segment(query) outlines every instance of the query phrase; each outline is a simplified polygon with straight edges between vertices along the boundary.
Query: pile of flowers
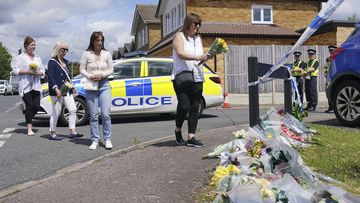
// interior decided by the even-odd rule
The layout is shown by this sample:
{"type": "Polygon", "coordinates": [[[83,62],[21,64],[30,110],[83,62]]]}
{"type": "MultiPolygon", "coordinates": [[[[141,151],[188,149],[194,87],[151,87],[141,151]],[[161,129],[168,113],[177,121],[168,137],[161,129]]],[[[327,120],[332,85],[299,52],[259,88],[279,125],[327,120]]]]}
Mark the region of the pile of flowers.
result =
{"type": "Polygon", "coordinates": [[[252,202],[266,202],[270,203],[275,202],[351,202],[348,198],[350,194],[338,187],[330,185],[320,180],[334,180],[329,177],[315,173],[306,166],[295,148],[307,147],[316,132],[289,114],[278,114],[275,109],[270,109],[267,113],[262,116],[260,120],[260,124],[250,128],[246,131],[243,129],[233,133],[235,139],[223,145],[216,147],[214,151],[204,156],[203,158],[220,158],[220,164],[216,169],[210,184],[216,186],[216,195],[212,201],[216,203],[225,202],[233,203],[252,202]]]}

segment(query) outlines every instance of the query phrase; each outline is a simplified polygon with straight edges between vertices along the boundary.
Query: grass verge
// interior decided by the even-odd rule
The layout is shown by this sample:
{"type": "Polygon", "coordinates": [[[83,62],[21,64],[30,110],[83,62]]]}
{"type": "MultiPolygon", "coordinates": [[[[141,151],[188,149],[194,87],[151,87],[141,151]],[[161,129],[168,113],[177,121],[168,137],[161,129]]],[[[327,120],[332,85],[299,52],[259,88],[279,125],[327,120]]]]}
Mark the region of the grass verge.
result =
{"type": "Polygon", "coordinates": [[[317,130],[319,132],[315,136],[315,144],[308,148],[303,149],[300,153],[306,165],[308,165],[313,170],[338,180],[344,183],[343,188],[357,195],[360,195],[360,131],[356,129],[328,126],[324,125],[310,124],[310,127],[317,130]]]}

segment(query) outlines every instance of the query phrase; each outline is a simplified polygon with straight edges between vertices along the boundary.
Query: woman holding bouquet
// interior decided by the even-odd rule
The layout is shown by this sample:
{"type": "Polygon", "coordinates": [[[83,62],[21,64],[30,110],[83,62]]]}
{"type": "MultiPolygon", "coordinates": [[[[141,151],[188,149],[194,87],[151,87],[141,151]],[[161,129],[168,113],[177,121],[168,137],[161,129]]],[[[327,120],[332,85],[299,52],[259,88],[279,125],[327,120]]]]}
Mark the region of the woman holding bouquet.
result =
{"type": "Polygon", "coordinates": [[[172,76],[174,89],[176,93],[178,101],[176,117],[175,121],[176,123],[175,135],[177,144],[180,145],[186,144],[182,136],[181,130],[183,123],[186,118],[187,114],[189,114],[188,119],[188,138],[187,145],[194,147],[201,147],[204,145],[195,138],[195,133],[198,121],[198,110],[202,95],[204,78],[202,68],[197,65],[200,61],[206,61],[211,57],[203,53],[202,39],[197,34],[201,24],[201,18],[197,14],[191,13],[185,17],[182,31],[177,33],[176,34],[173,43],[173,52],[174,66],[172,76]],[[186,86],[178,86],[175,81],[178,74],[188,71],[192,72],[194,77],[194,83],[186,86]]]}
{"type": "Polygon", "coordinates": [[[111,54],[104,47],[104,37],[102,32],[98,31],[92,33],[88,48],[83,54],[80,61],[80,73],[85,76],[87,80],[84,85],[88,107],[90,112],[90,127],[92,144],[90,145],[89,149],[93,150],[97,149],[100,137],[99,132],[99,106],[101,114],[103,129],[103,133],[106,149],[112,149],[111,136],[112,135],[110,111],[111,93],[109,81],[108,77],[113,74],[113,63],[111,54]]]}
{"type": "Polygon", "coordinates": [[[22,53],[17,56],[11,61],[12,73],[19,76],[18,86],[19,94],[22,98],[25,104],[25,108],[24,112],[27,126],[27,133],[30,137],[34,135],[32,128],[32,120],[35,115],[40,108],[41,86],[40,78],[45,75],[41,58],[35,54],[36,43],[34,39],[29,36],[25,36],[24,43],[25,53],[22,53]]]}
{"type": "Polygon", "coordinates": [[[50,140],[61,140],[62,137],[57,136],[55,131],[58,120],[62,106],[63,101],[64,102],[69,112],[69,125],[70,133],[69,138],[81,137],[84,135],[77,133],[75,129],[76,119],[76,106],[73,95],[76,91],[72,85],[71,79],[71,75],[69,66],[69,62],[64,58],[68,51],[68,45],[64,42],[57,42],[53,48],[52,57],[48,63],[48,69],[47,73],[48,77],[48,87],[52,105],[52,114],[50,120],[50,140]]]}

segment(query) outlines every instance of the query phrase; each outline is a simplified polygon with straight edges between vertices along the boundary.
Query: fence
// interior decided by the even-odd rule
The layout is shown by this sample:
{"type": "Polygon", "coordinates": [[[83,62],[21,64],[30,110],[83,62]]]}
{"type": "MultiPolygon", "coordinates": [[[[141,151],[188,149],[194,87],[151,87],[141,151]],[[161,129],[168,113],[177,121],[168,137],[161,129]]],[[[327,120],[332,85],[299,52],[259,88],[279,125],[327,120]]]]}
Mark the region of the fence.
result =
{"type": "MultiPolygon", "coordinates": [[[[259,62],[264,63],[273,64],[285,54],[293,46],[275,45],[230,45],[228,53],[225,54],[225,71],[224,75],[225,79],[225,91],[231,94],[248,94],[248,57],[253,56],[257,57],[259,62]]],[[[306,62],[308,61],[307,53],[306,50],[310,48],[314,49],[317,51],[316,55],[320,65],[317,87],[319,92],[325,92],[325,83],[326,81],[323,72],[323,68],[325,61],[329,54],[327,46],[302,46],[297,50],[303,53],[301,59],[306,62]]],[[[259,93],[283,93],[283,80],[274,80],[273,81],[259,85],[259,93]]],[[[287,63],[293,63],[293,56],[290,56],[287,63]]]]}

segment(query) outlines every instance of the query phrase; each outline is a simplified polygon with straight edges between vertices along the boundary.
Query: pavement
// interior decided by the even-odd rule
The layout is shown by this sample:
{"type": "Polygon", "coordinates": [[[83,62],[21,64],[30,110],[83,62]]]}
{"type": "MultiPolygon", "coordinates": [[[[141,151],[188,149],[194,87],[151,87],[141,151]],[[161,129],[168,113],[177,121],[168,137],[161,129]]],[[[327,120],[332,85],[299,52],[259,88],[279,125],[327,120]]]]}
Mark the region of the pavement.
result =
{"type": "MultiPolygon", "coordinates": [[[[197,138],[206,145],[202,148],[197,148],[182,146],[177,146],[174,141],[174,135],[169,136],[123,149],[111,152],[98,158],[83,163],[79,163],[56,172],[54,175],[14,186],[0,191],[0,202],[98,202],[177,202],[193,202],[196,194],[198,190],[209,182],[211,172],[217,164],[218,160],[202,160],[201,157],[211,151],[217,146],[233,139],[232,132],[248,127],[246,125],[235,126],[210,130],[201,130],[197,134],[197,138]]],[[[326,108],[321,108],[306,118],[305,122],[312,122],[324,124],[340,125],[333,114],[322,113],[326,108]]]]}

